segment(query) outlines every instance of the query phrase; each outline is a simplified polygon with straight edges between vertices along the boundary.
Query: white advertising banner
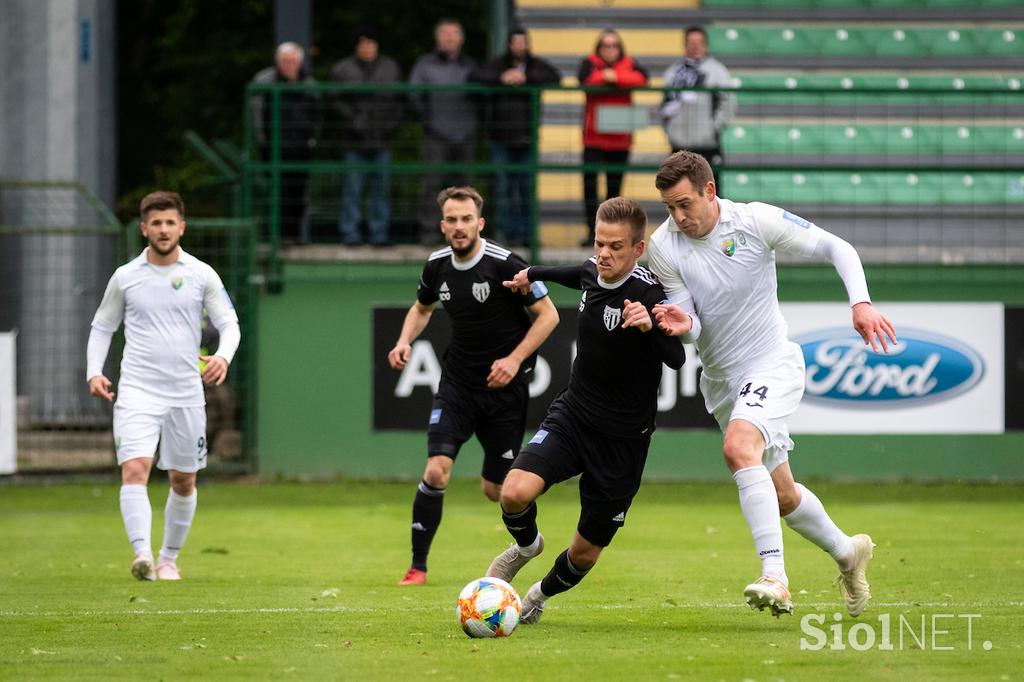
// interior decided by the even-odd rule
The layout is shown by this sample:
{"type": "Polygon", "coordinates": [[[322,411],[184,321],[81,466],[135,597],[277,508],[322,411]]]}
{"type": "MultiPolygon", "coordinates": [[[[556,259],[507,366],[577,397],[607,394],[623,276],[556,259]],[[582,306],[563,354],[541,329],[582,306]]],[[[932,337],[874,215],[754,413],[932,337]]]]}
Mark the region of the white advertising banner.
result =
{"type": "Polygon", "coordinates": [[[11,332],[0,333],[0,474],[12,474],[16,472],[16,380],[15,333],[11,332]]]}
{"type": "Polygon", "coordinates": [[[1003,304],[979,303],[879,304],[879,308],[894,325],[899,343],[886,354],[873,352],[852,329],[850,308],[841,304],[790,304],[782,304],[782,312],[789,324],[789,337],[802,346],[807,372],[803,402],[789,423],[792,433],[896,434],[909,433],[1002,433],[1004,429],[1004,315],[1003,304]]]}

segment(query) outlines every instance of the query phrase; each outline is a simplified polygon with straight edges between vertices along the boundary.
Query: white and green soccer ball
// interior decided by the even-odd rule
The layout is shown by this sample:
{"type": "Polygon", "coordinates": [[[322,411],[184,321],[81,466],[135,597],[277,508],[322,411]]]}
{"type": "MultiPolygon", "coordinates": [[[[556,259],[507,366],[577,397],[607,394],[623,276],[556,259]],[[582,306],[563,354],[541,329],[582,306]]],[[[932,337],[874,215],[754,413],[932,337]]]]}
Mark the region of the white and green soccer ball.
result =
{"type": "Polygon", "coordinates": [[[493,577],[484,577],[470,582],[460,593],[457,606],[457,614],[460,624],[467,635],[474,638],[485,638],[506,637],[512,634],[519,622],[522,605],[520,597],[512,586],[503,580],[493,577]]]}

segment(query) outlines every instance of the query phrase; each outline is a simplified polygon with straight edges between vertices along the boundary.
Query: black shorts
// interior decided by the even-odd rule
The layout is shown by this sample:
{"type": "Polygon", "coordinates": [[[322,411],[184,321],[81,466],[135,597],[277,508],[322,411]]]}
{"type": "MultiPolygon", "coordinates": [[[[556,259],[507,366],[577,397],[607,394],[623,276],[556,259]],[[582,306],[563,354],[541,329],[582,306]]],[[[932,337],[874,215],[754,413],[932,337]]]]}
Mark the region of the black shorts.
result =
{"type": "Polygon", "coordinates": [[[520,449],[523,440],[528,400],[528,385],[521,381],[505,388],[493,390],[472,390],[442,379],[433,401],[428,430],[428,456],[445,455],[455,459],[461,447],[471,436],[476,435],[484,451],[484,458],[481,475],[486,481],[501,484],[520,449]]]}
{"type": "Polygon", "coordinates": [[[626,513],[640,485],[650,443],[650,437],[634,438],[614,438],[596,431],[582,423],[566,410],[562,402],[556,398],[536,435],[521,450],[512,467],[535,473],[544,480],[546,489],[555,484],[581,474],[579,485],[581,505],[581,513],[577,530],[587,541],[599,546],[607,546],[618,529],[624,525],[626,513]]]}

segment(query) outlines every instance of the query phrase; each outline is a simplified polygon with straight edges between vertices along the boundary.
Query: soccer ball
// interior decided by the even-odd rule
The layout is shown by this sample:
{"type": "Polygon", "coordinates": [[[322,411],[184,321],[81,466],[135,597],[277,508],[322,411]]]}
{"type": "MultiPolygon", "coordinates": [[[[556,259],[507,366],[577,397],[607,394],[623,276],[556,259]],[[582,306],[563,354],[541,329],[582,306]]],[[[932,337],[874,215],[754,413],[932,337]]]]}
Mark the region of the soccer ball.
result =
{"type": "Polygon", "coordinates": [[[461,592],[458,599],[457,612],[460,624],[467,635],[473,638],[490,638],[510,636],[518,625],[521,609],[521,600],[513,587],[503,580],[493,577],[485,577],[469,582],[461,592]]]}

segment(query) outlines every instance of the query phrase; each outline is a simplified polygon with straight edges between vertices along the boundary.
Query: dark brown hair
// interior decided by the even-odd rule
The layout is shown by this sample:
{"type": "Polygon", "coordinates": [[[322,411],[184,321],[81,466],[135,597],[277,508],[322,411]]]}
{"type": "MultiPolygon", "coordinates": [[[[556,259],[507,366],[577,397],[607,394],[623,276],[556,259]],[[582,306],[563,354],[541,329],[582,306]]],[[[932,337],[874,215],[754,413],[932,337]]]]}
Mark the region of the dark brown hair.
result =
{"type": "Polygon", "coordinates": [[[655,185],[660,192],[671,188],[685,178],[690,180],[699,196],[703,196],[707,182],[713,181],[714,177],[709,164],[703,156],[687,150],[681,150],[670,155],[662,163],[656,176],[655,185]]]}
{"type": "Polygon", "coordinates": [[[594,55],[600,55],[600,44],[606,36],[614,36],[618,43],[620,59],[625,56],[626,52],[623,40],[620,34],[614,28],[607,28],[602,30],[598,37],[594,47],[594,55]]]}
{"type": "Polygon", "coordinates": [[[141,200],[140,207],[140,214],[143,221],[146,221],[148,213],[152,211],[177,210],[180,216],[184,217],[184,204],[180,195],[174,192],[162,191],[157,191],[147,195],[141,200]]]}
{"type": "Polygon", "coordinates": [[[613,197],[601,203],[597,211],[596,217],[598,221],[608,224],[626,223],[630,228],[630,236],[634,244],[644,239],[648,220],[646,212],[636,200],[625,197],[613,197]]]}
{"type": "Polygon", "coordinates": [[[451,186],[444,189],[438,194],[437,199],[438,206],[443,210],[445,202],[451,199],[456,200],[465,200],[469,199],[473,201],[477,209],[478,216],[482,215],[483,201],[482,197],[476,189],[470,186],[451,186]]]}

